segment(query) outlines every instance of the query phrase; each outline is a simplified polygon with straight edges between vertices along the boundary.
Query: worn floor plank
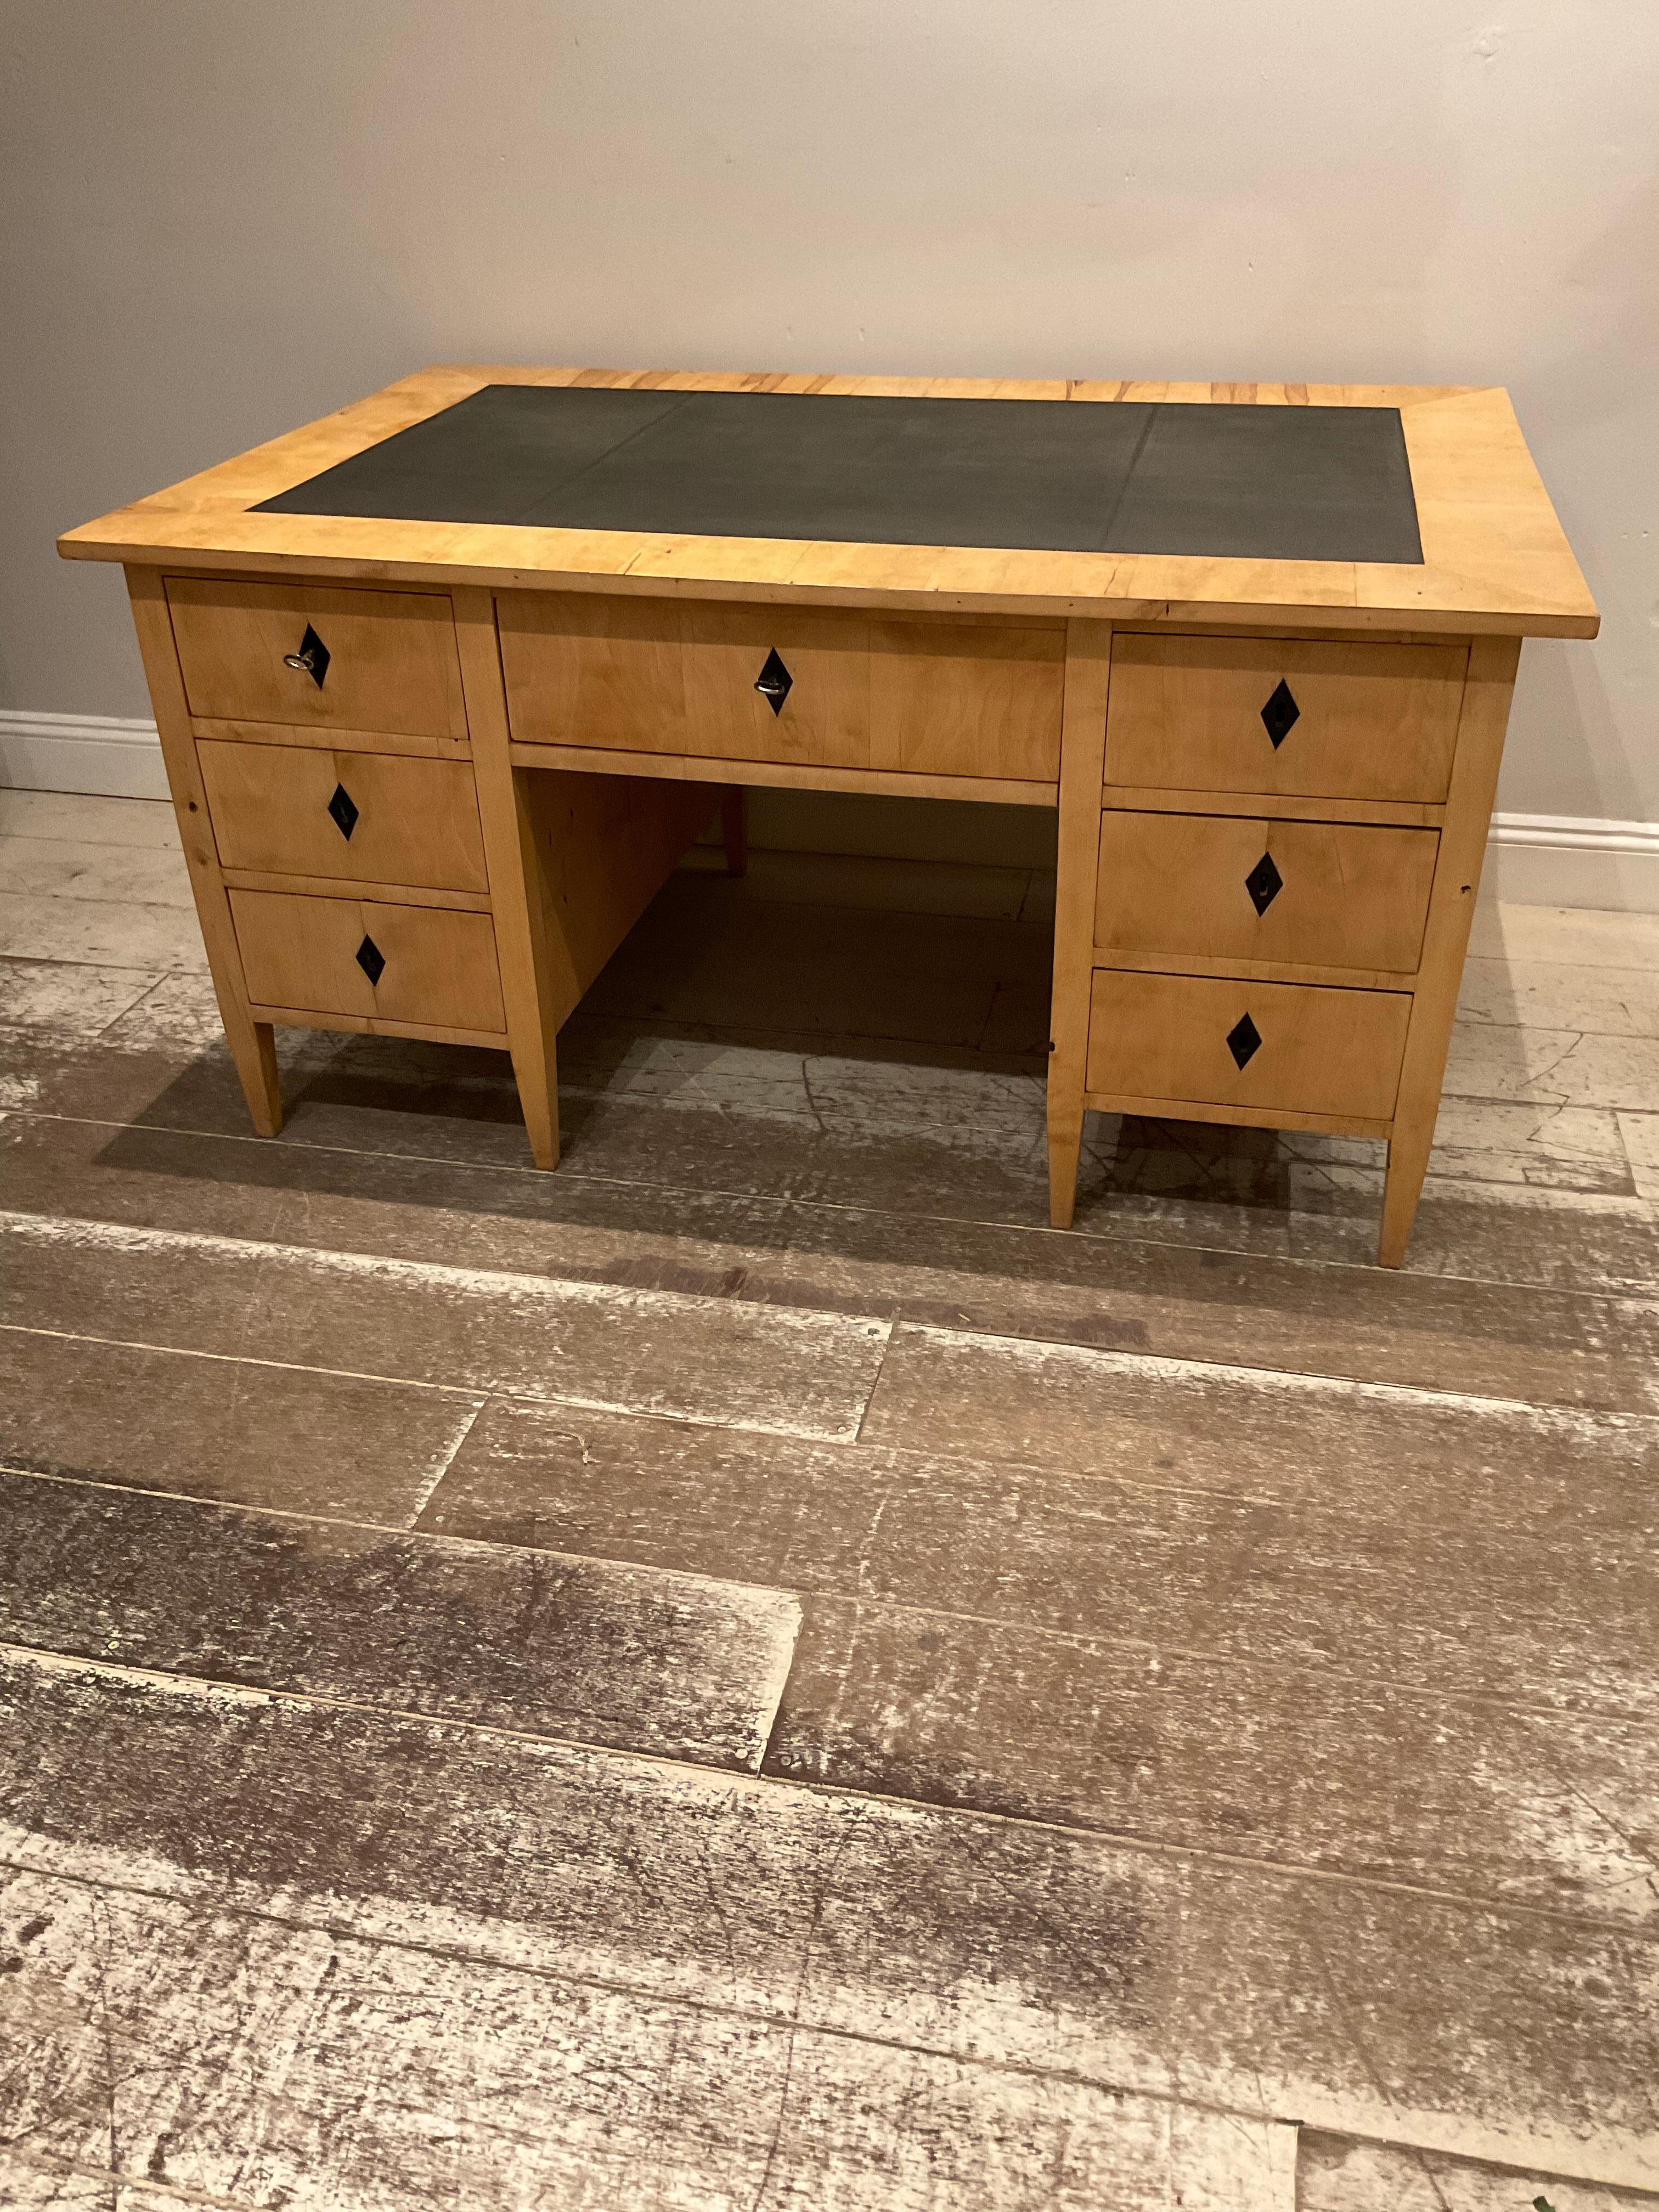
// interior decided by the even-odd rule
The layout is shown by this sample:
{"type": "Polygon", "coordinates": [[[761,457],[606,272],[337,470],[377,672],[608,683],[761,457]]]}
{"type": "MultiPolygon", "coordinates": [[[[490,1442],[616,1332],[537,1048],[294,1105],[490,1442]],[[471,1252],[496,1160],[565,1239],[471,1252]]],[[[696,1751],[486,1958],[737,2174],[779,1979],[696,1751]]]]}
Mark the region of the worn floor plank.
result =
{"type": "Polygon", "coordinates": [[[1595,1717],[1519,1709],[1260,1658],[1221,1659],[1158,1644],[1141,1646],[879,1603],[812,1597],[767,1757],[768,1773],[921,1802],[1092,1828],[1153,1843],[1416,1885],[1458,1896],[1659,1932],[1659,1880],[1651,1777],[1659,1770],[1659,1729],[1595,1717]]]}
{"type": "Polygon", "coordinates": [[[1476,955],[1466,963],[1458,1003],[1459,1020],[1535,1030],[1565,1030],[1611,1036],[1659,1036],[1659,968],[1638,964],[1623,966],[1476,955]]]}
{"type": "Polygon", "coordinates": [[[1375,1432],[1398,1426],[1398,1450],[1377,1443],[1387,1470],[1404,1479],[1398,1510],[1420,1510],[1434,1525],[1475,1524],[1488,1508],[1502,1526],[1578,1522],[1577,1470],[1604,1448],[1612,1455],[1604,1483],[1585,1475],[1585,1506],[1636,1529],[1650,1524],[1650,1499],[1626,1486],[1650,1478],[1659,1439],[1652,1413],[1619,1417],[1522,1401],[1522,1408],[1469,1392],[1411,1393],[1378,1383],[1146,1358],[1134,1354],[903,1326],[896,1333],[860,1435],[868,1442],[1108,1472],[1138,1464],[1183,1484],[1267,1497],[1381,1500],[1364,1456],[1375,1432]]]}
{"type": "MultiPolygon", "coordinates": [[[[92,2167],[75,2168],[32,2157],[26,2149],[12,2144],[0,2144],[0,2198],[12,2212],[189,2212],[186,2201],[159,2184],[142,2180],[128,2181],[92,2167]]],[[[212,2200],[195,2198],[198,2212],[212,2200]]]]}
{"type": "Polygon", "coordinates": [[[143,1668],[276,1688],[753,1771],[759,1764],[793,1653],[800,1608],[789,1593],[659,1570],[204,1504],[30,1476],[0,1474],[0,1641],[143,1668]]]}
{"type": "Polygon", "coordinates": [[[179,906],[94,898],[82,899],[0,889],[0,954],[16,958],[205,972],[206,960],[194,913],[179,906]]]}
{"type": "Polygon", "coordinates": [[[1624,1109],[1646,1109],[1659,1094],[1659,1037],[1650,1035],[1599,1035],[1572,1028],[1531,1029],[1470,1023],[1455,1027],[1446,1075],[1447,1089],[1460,1095],[1624,1109]]]}
{"type": "MultiPolygon", "coordinates": [[[[562,1176],[663,1186],[678,1204],[712,1193],[1036,1227],[1045,1218],[1040,1064],[941,1050],[928,1065],[929,1048],[859,1044],[830,1051],[804,1037],[764,1044],[708,1041],[578,1015],[561,1037],[568,1150],[562,1176]]],[[[1638,1196],[1611,1109],[1449,1100],[1407,1272],[1597,1291],[1659,1284],[1659,1212],[1638,1196]],[[1570,1202],[1577,1193],[1607,1201],[1588,1210],[1570,1202]]],[[[1370,1267],[1380,1198],[1380,1154],[1358,1141],[1094,1117],[1079,1193],[1080,1233],[1370,1267]]],[[[509,1072],[499,1055],[290,1032],[289,1143],[523,1165],[526,1155],[509,1072]]],[[[188,978],[171,978],[112,1026],[91,1062],[69,1048],[16,1060],[9,1086],[16,1103],[118,1121],[135,1118],[245,1135],[246,1113],[228,1070],[207,1046],[216,1027],[210,1002],[185,1003],[188,978]],[[149,1048],[114,1055],[137,1024],[150,1026],[149,1048]]]]}
{"type": "Polygon", "coordinates": [[[1528,2173],[1380,2143],[1360,2143],[1304,2129],[1299,2138],[1297,2203],[1300,2212],[1527,2212],[1541,2195],[1555,2212],[1653,2212],[1653,2197],[1535,2172],[1528,2173]]]}
{"type": "MultiPolygon", "coordinates": [[[[580,2130],[610,2124],[629,2197],[842,2203],[1022,2201],[1054,2145],[1090,2143],[1104,2085],[1438,2148],[1458,2212],[1474,2160],[1656,2187],[1650,1723],[1641,1591],[1659,1408],[1659,1212],[1644,1148],[1651,1024],[1632,918],[1483,916],[1452,1085],[1407,1277],[1370,1269],[1378,1162],[1358,1143],[1102,1121],[1092,1129],[1076,1237],[1042,1230],[1040,939],[1001,886],[981,916],[836,911],[832,883],[681,881],[562,1038],[567,1170],[534,1176],[501,1056],[285,1032],[288,1139],[252,1144],[199,969],[172,969],[130,1000],[97,962],[167,860],[112,869],[66,814],[30,854],[31,909],[88,910],[54,973],[15,985],[32,1030],[0,1039],[0,1170],[21,1226],[7,1284],[19,1304],[156,1351],[13,1334],[23,1457],[89,1461],[138,1488],[275,1486],[291,1438],[321,1510],[441,1527],[515,1553],[34,1482],[91,1504],[21,1547],[29,1632],[148,1666],[182,1662],[297,1686],[271,1697],[20,1655],[0,1750],[18,1860],[42,1880],[100,1883],[100,1926],[138,1900],[131,1990],[224,2021],[234,2067],[196,2075],[199,2123],[134,2151],[131,2185],[81,2176],[110,2212],[207,2202],[228,2136],[257,2136],[335,2212],[358,2212],[370,2142],[427,2176],[556,2177],[580,2130]],[[772,1742],[772,1782],[490,1732],[491,1716],[571,1704],[600,1649],[620,1659],[590,1703],[662,1727],[728,1670],[665,1656],[683,1632],[605,1644],[635,1595],[699,1573],[807,1592],[808,1633],[772,1742]],[[574,2076],[556,2028],[531,2047],[517,1996],[480,2011],[477,1974],[572,1991],[589,2027],[574,2076]],[[296,2041],[264,2036],[304,2010],[306,1944],[356,1945],[352,1991],[379,1990],[360,2029],[326,1984],[296,2041]],[[772,2173],[710,2161],[729,2099],[721,2069],[761,2094],[772,2173]],[[181,1370],[232,1381],[259,1440],[226,1417],[185,1443],[167,1418],[210,1406],[181,1370]],[[492,2023],[493,2074],[448,2064],[450,2016],[492,2023]],[[374,1698],[461,1702],[486,1695],[468,1728],[369,1710],[374,1698]],[[437,2087],[414,2113],[374,2093],[376,2068],[437,2087]],[[544,1398],[561,1366],[605,1382],[598,1407],[544,1398]],[[848,2033],[887,2040],[836,2071],[815,2051],[848,2033]],[[279,2045],[304,2096],[258,2103],[279,2045]],[[317,1372],[257,1366],[264,1337],[317,1372]],[[78,1257],[39,1216],[88,1224],[78,1257]],[[708,2020],[741,2026],[732,2063],[708,2020]]],[[[88,2128],[112,2108],[95,2004],[46,2032],[82,2037],[88,2128]]],[[[1369,2152],[1331,2212],[1419,2200],[1369,2152]]],[[[102,1956],[71,1933],[59,1985],[93,1994],[102,1956]]],[[[257,2156],[225,2202],[270,2209],[257,2156]]]]}
{"type": "Polygon", "coordinates": [[[1628,1936],[1459,1905],[1405,1890],[1121,1846],[1097,1838],[784,1785],[249,1692],[133,1677],[17,1654],[3,1665],[0,1856],[17,1871],[111,1886],[331,1935],[400,1943],[649,1996],[1158,2095],[1633,2186],[1659,2182],[1659,1953],[1628,1936]]]}
{"type": "Polygon", "coordinates": [[[161,905],[183,911],[194,910],[188,866],[179,848],[158,846],[116,846],[98,839],[0,836],[0,881],[9,894],[117,904],[161,905]]]}
{"type": "Polygon", "coordinates": [[[82,793],[0,788],[0,838],[15,836],[101,842],[138,849],[179,849],[180,842],[173,806],[167,799],[137,799],[82,793]]]}
{"type": "MultiPolygon", "coordinates": [[[[1595,1526],[1593,1501],[1577,1523],[1519,1536],[1444,1480],[1459,1459],[1459,1424],[1430,1431],[1420,1514],[1391,1463],[1388,1408],[1334,1392],[1316,1467],[1340,1463],[1364,1472],[1358,1496],[1312,1504],[1164,1489],[1073,1470],[874,1446],[781,1445],[655,1421],[561,1421],[539,1408],[494,1401],[428,1507],[426,1525],[784,1583],[808,1593],[807,1621],[773,1739],[771,1769],[809,1780],[1409,1881],[1462,1893],[1648,1926],[1658,1915],[1647,1778],[1659,1755],[1649,1547],[1638,1528],[1612,1536],[1595,1526]]],[[[1522,1407],[1508,1424],[1464,1423],[1461,1443],[1482,1443],[1517,1493],[1513,1510],[1545,1516],[1577,1507],[1578,1472],[1627,1516],[1647,1511],[1645,1485],[1614,1482],[1605,1437],[1532,1432],[1522,1407]],[[1547,1443],[1543,1498],[1516,1445],[1547,1443]]],[[[1224,1399],[1207,1427],[1224,1449],[1237,1430],[1224,1399]]],[[[1138,1376],[1155,1436],[1157,1378],[1138,1376]]]]}
{"type": "MultiPolygon", "coordinates": [[[[1504,1281],[1531,1281],[1542,1287],[1626,1292],[1649,1297],[1659,1285],[1659,1208],[1638,1193],[1583,1191],[1536,1183],[1518,1176],[1510,1182],[1441,1180],[1413,1232],[1412,1267],[1419,1274],[1504,1281]]],[[[1371,1252],[1372,1222],[1346,1211],[1316,1212],[1311,1208],[1292,1218],[1290,1243],[1299,1257],[1364,1263],[1371,1252]]]]}
{"type": "MultiPolygon", "coordinates": [[[[876,1437],[890,1431],[896,1400],[915,1407],[910,1449],[766,1443],[653,1421],[563,1424],[537,1407],[494,1401],[474,1427],[422,1516],[422,1526],[495,1541],[538,1541],[653,1563],[696,1562],[699,1571],[1081,1637],[1098,1637],[1522,1705],[1659,1723],[1659,1571],[1640,1524],[1639,1493],[1630,1536],[1598,1531],[1592,1508],[1553,1534],[1516,1532],[1468,1499],[1445,1496],[1438,1516],[1419,1519],[1383,1464],[1319,1497],[1234,1496],[1182,1487],[1188,1468],[1154,1469],[1151,1455],[1162,1395],[1184,1399],[1212,1448],[1228,1444],[1232,1404],[1252,1395],[1244,1377],[1216,1404],[1195,1385],[1099,1354],[1079,1358],[1097,1370],[1093,1402],[1110,1408],[1114,1380],[1144,1415],[1147,1455],[1117,1479],[1101,1435],[1091,1462],[965,1451],[948,1408],[951,1376],[980,1350],[967,1340],[900,1330],[866,1427],[876,1437]]],[[[1445,1443],[1549,1443],[1548,1500],[1595,1479],[1602,1425],[1575,1438],[1518,1407],[1431,1431],[1445,1443]]],[[[1395,1410],[1332,1391],[1321,1406],[1324,1431],[1352,1466],[1395,1410]]],[[[1423,1471],[1430,1484],[1463,1463],[1450,1452],[1423,1471]]],[[[1283,1399],[1256,1381],[1257,1407],[1271,1416],[1283,1399]]],[[[1650,1470],[1659,1467],[1659,1423],[1647,1423],[1650,1470]]],[[[1504,1478],[1518,1488],[1528,1470],[1505,1464],[1504,1478]]],[[[994,1383],[998,1347],[982,1352],[994,1383]]]]}
{"type": "Polygon", "coordinates": [[[737,1426],[832,1437],[854,1435],[889,1334],[885,1322],[698,1296],[221,1237],[15,1213],[0,1215],[0,1239],[9,1249],[0,1321],[106,1336],[116,1340],[516,1394],[574,1405],[673,1413],[737,1426]]]}
{"type": "Polygon", "coordinates": [[[158,981],[156,971],[116,966],[78,966],[66,962],[0,960],[0,1025],[51,1035],[95,1037],[143,1000],[158,981]]]}
{"type": "Polygon", "coordinates": [[[270,1364],[139,1348],[20,1328],[0,1328],[0,1465],[335,1518],[407,1526],[419,1513],[483,1401],[480,1395],[270,1364]]]}
{"type": "Polygon", "coordinates": [[[1130,1240],[911,1215],[897,1235],[891,1212],[720,1191],[665,1190],[647,1180],[530,1173],[434,1159],[36,1117],[21,1112],[0,1124],[0,1164],[14,1206],[34,1211],[312,1246],[713,1295],[733,1303],[913,1320],[983,1331],[1559,1403],[1640,1410],[1659,1402],[1659,1299],[1443,1279],[1130,1240]]]}
{"type": "Polygon", "coordinates": [[[404,2205],[491,2212],[505,2206],[774,2209],[879,2203],[894,2212],[965,2212],[983,2205],[1089,2212],[1108,2200],[1125,2212],[1291,2212],[1294,2191],[1295,2131],[1040,2075],[1007,2074],[915,2051],[568,1983],[537,1973],[29,1875],[0,1893],[0,1911],[36,1930],[0,1997],[14,2058],[0,2094],[0,2124],[40,2153],[167,2181],[196,2202],[375,2212],[404,2205]]]}
{"type": "Polygon", "coordinates": [[[1551,963],[1621,968],[1659,966],[1659,915],[1524,905],[1483,898],[1478,905],[1469,942],[1472,957],[1503,958],[1518,963],[1551,963]]]}
{"type": "Polygon", "coordinates": [[[1618,1117],[1621,1140],[1626,1147],[1638,1191],[1650,1200],[1659,1200],[1659,1111],[1620,1113],[1618,1117]]]}

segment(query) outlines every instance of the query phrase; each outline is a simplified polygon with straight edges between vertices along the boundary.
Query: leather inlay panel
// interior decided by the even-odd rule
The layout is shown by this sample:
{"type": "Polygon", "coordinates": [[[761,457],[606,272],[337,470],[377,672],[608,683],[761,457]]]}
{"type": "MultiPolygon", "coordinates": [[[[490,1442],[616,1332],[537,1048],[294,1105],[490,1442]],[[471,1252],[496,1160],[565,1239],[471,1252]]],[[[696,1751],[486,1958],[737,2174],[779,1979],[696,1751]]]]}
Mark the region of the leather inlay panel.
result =
{"type": "Polygon", "coordinates": [[[494,384],[264,502],[254,511],[714,537],[1412,564],[1424,558],[1404,435],[1397,408],[1131,402],[1095,406],[1044,400],[632,391],[494,384]]]}

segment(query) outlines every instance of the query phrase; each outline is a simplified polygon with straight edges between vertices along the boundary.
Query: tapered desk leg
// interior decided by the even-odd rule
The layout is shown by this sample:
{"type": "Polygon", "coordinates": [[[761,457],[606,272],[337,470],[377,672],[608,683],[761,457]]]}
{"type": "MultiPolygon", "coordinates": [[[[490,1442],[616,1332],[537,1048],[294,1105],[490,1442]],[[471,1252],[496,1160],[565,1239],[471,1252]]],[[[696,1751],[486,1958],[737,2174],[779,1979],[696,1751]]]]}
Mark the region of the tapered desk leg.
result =
{"type": "Polygon", "coordinates": [[[547,890],[538,853],[526,771],[514,771],[509,757],[509,730],[491,592],[480,588],[458,587],[452,595],[510,1053],[533,1159],[539,1169],[552,1170],[560,1159],[556,1041],[559,1019],[578,995],[569,981],[568,956],[555,939],[547,909],[547,890]]]}
{"type": "Polygon", "coordinates": [[[723,788],[720,802],[720,816],[728,873],[732,878],[742,878],[746,872],[748,852],[748,811],[747,791],[741,786],[723,788]]]}
{"type": "Polygon", "coordinates": [[[1086,620],[1068,623],[1059,794],[1059,844],[1047,1109],[1051,1225],[1069,1228],[1073,1218],[1083,1125],[1097,881],[1098,864],[1111,631],[1109,624],[1086,620]]]}
{"type": "Polygon", "coordinates": [[[1379,1265],[1395,1268],[1402,1264],[1430,1158],[1467,945],[1477,897],[1520,648],[1517,638],[1489,635],[1475,637],[1471,645],[1457,742],[1389,1146],[1378,1252],[1379,1265]]]}
{"type": "Polygon", "coordinates": [[[227,1041],[257,1133],[274,1137],[283,1127],[283,1108],[272,1025],[252,1019],[243,975],[241,959],[211,826],[162,577],[157,570],[130,567],[125,571],[131,609],[205,949],[227,1041]]]}

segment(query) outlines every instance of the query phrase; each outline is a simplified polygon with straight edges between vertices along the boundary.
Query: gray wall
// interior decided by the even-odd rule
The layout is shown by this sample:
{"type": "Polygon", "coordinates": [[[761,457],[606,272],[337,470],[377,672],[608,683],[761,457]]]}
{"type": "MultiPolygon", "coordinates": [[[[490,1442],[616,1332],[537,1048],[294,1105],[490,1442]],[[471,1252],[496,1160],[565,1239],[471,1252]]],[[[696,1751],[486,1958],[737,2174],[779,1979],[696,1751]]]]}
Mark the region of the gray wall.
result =
{"type": "Polygon", "coordinates": [[[1596,646],[1529,645],[1500,805],[1526,811],[1659,820],[1659,591],[1653,535],[1659,455],[1654,185],[1659,148],[1659,9],[1651,0],[0,0],[0,403],[5,412],[0,542],[0,707],[72,714],[142,714],[146,706],[117,574],[55,561],[52,534],[438,359],[1007,374],[1506,383],[1605,616],[1596,646]]]}

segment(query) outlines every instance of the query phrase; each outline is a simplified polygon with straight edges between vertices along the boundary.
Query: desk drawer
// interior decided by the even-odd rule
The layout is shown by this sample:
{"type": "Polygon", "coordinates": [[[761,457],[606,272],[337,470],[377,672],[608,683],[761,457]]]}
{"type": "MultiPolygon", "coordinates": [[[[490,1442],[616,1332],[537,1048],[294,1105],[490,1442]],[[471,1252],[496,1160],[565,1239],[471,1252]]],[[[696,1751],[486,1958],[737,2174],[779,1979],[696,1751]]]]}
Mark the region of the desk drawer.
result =
{"type": "Polygon", "coordinates": [[[1409,645],[1122,635],[1114,641],[1108,716],[1106,777],[1108,785],[1404,802],[1442,802],[1449,787],[1468,654],[1467,645],[1409,645]]]}
{"type": "Polygon", "coordinates": [[[1384,1121],[1393,1115],[1411,1002],[1408,994],[1099,969],[1093,977],[1087,1069],[1087,1089],[1093,1094],[1384,1121]]]}
{"type": "Polygon", "coordinates": [[[505,1024],[492,921],[488,915],[444,909],[232,889],[228,893],[250,999],[258,1006],[367,1018],[442,1029],[501,1033],[505,1024]]]}
{"type": "Polygon", "coordinates": [[[961,622],[924,617],[872,619],[872,767],[907,772],[1058,781],[1066,642],[1064,628],[961,622]]]}
{"type": "Polygon", "coordinates": [[[488,881],[471,764],[303,747],[200,740],[197,747],[220,860],[226,868],[484,892],[488,881]]]}
{"type": "Polygon", "coordinates": [[[166,590],[191,714],[201,718],[287,724],[302,728],[351,730],[465,741],[467,732],[451,602],[443,595],[173,577],[166,590]],[[303,655],[309,666],[289,665],[303,655]]]}
{"type": "Polygon", "coordinates": [[[909,621],[829,610],[542,593],[500,598],[498,620],[513,736],[518,741],[787,764],[1027,780],[1057,778],[1064,672],[1064,628],[929,619],[909,621]]]}
{"type": "Polygon", "coordinates": [[[1409,974],[1418,968],[1438,846],[1436,830],[1109,810],[1103,816],[1094,940],[1100,950],[1236,958],[1409,974]]]}

